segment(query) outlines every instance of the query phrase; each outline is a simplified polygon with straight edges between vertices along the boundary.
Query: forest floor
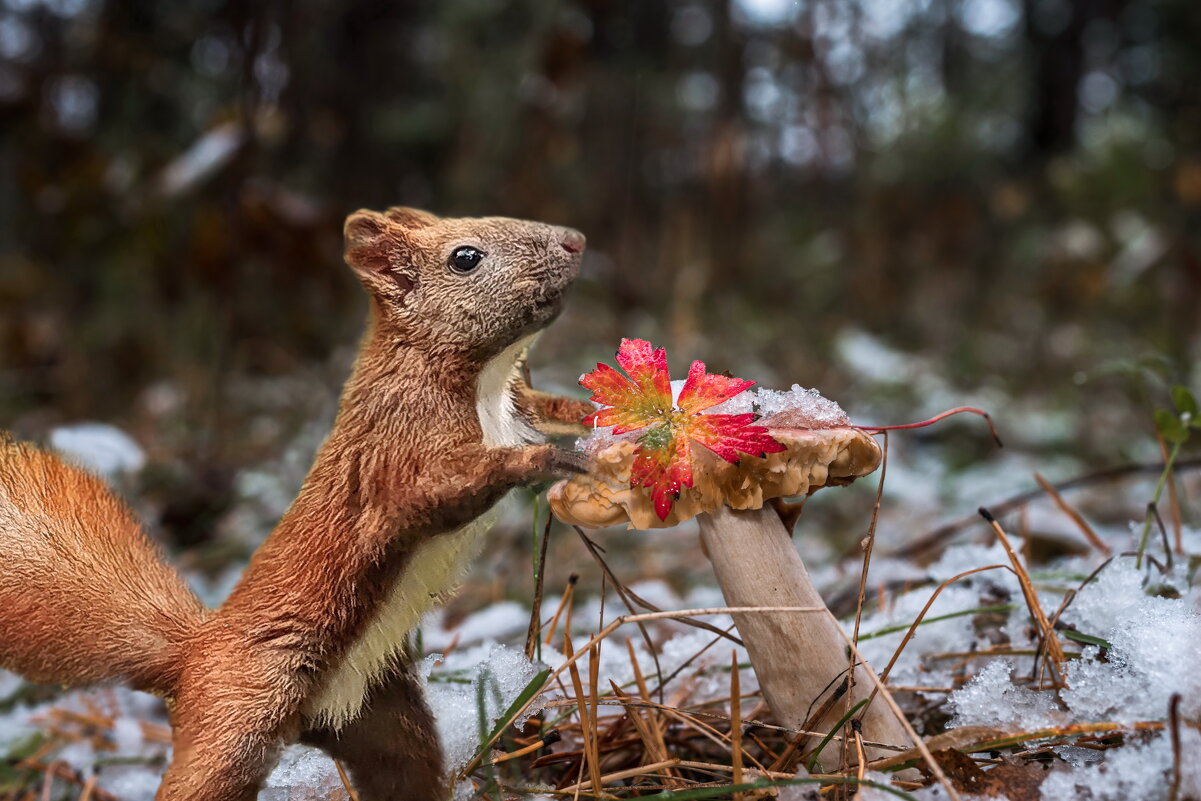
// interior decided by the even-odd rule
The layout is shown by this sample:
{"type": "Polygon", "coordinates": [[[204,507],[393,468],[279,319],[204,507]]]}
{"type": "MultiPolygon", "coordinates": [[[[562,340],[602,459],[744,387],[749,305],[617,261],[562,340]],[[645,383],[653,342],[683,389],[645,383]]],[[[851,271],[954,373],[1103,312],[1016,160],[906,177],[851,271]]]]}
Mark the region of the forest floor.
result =
{"type": "MultiPolygon", "coordinates": [[[[822,595],[850,632],[861,611],[856,645],[923,743],[880,743],[892,756],[860,764],[863,735],[850,725],[826,732],[782,728],[773,720],[729,615],[719,613],[635,622],[628,619],[650,607],[669,611],[724,607],[691,523],[653,533],[609,529],[591,534],[603,555],[595,560],[576,533],[557,524],[551,531],[539,612],[531,628],[537,537],[548,523],[545,502],[526,492],[506,503],[504,517],[459,597],[427,618],[419,633],[429,696],[460,798],[808,798],[909,799],[979,798],[1180,801],[1201,799],[1201,526],[1201,461],[1180,456],[1169,474],[1160,459],[1146,458],[1099,471],[1064,457],[1047,457],[1019,444],[956,466],[945,439],[975,435],[954,426],[944,433],[891,433],[885,469],[846,490],[820,492],[810,501],[793,537],[822,595]],[[980,506],[996,514],[995,528],[974,511],[980,506]],[[870,536],[874,548],[866,561],[860,544],[870,536]]],[[[118,688],[65,693],[0,673],[0,799],[151,800],[169,753],[169,729],[159,700],[118,688]]],[[[300,436],[286,455],[244,472],[228,527],[261,532],[290,496],[321,433],[318,425],[300,436]]],[[[287,749],[259,799],[353,798],[336,765],[321,753],[297,746],[287,749]]],[[[236,579],[240,565],[182,560],[204,600],[217,604],[236,579]]],[[[108,456],[141,467],[116,432],[100,433],[108,456]]],[[[1131,451],[1154,458],[1159,448],[1131,451]]]]}

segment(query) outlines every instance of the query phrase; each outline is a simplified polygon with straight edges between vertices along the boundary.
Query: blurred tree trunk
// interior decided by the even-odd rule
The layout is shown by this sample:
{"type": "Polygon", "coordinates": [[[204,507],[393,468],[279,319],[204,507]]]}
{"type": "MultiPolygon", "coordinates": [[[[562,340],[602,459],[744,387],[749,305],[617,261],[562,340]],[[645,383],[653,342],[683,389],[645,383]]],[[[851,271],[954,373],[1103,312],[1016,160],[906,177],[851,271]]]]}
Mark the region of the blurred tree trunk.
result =
{"type": "Polygon", "coordinates": [[[1035,66],[1032,73],[1031,110],[1028,126],[1028,138],[1031,154],[1036,160],[1070,150],[1075,145],[1079,85],[1082,77],[1084,56],[1082,36],[1091,0],[1067,0],[1067,19],[1058,30],[1045,30],[1052,23],[1044,18],[1050,15],[1045,0],[1024,0],[1027,39],[1035,66]]]}
{"type": "Polygon", "coordinates": [[[1043,0],[1024,0],[1025,32],[1033,66],[1027,138],[1031,156],[1035,161],[1069,151],[1076,145],[1081,81],[1086,73],[1086,33],[1090,24],[1096,20],[1115,17],[1124,5],[1124,0],[1067,0],[1063,2],[1043,0]]]}

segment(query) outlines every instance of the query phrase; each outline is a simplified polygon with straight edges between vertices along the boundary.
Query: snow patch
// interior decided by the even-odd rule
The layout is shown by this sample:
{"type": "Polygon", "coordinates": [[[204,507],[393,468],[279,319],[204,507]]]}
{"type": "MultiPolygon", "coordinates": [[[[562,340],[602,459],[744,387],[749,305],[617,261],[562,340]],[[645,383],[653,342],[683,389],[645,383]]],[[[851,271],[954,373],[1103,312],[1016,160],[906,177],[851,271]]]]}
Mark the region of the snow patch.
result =
{"type": "Polygon", "coordinates": [[[436,654],[426,658],[425,665],[430,671],[427,678],[426,699],[434,714],[448,769],[457,770],[468,763],[480,746],[482,733],[490,733],[500,717],[538,674],[543,667],[528,660],[522,651],[492,642],[452,653],[444,658],[436,654]]]}
{"type": "Polygon", "coordinates": [[[112,479],[125,474],[137,473],[145,467],[146,459],[144,452],[131,437],[116,427],[101,423],[82,423],[73,425],[57,427],[50,432],[49,441],[51,447],[70,460],[106,479],[112,479]]]}

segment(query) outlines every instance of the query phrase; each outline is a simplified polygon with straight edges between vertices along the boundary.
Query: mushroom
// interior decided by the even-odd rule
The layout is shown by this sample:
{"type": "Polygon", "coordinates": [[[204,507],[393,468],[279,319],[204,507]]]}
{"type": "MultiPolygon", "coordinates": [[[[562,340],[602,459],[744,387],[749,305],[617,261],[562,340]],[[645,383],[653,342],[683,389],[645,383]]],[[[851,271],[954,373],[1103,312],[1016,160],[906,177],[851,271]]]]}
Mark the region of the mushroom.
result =
{"type": "MultiPolygon", "coordinates": [[[[693,450],[693,487],[683,487],[665,519],[659,519],[647,489],[629,487],[636,441],[596,431],[583,445],[595,460],[591,472],[554,484],[547,495],[554,513],[563,522],[593,529],[627,522],[630,528],[648,529],[668,527],[697,516],[701,540],[727,604],[732,607],[825,607],[772,500],[809,495],[825,486],[846,485],[878,468],[882,451],[872,436],[853,426],[837,406],[810,391],[805,404],[784,407],[759,421],[786,450],[759,458],[747,457],[732,465],[702,447],[693,450]]],[[[780,723],[791,728],[830,731],[851,705],[867,697],[874,686],[862,667],[857,667],[849,704],[842,698],[814,720],[809,719],[843,684],[849,660],[844,636],[831,614],[747,612],[733,615],[767,703],[780,723]]],[[[869,704],[862,719],[865,740],[900,745],[910,742],[904,728],[883,704],[869,704]]],[[[879,749],[869,749],[869,759],[887,754],[879,749]]]]}

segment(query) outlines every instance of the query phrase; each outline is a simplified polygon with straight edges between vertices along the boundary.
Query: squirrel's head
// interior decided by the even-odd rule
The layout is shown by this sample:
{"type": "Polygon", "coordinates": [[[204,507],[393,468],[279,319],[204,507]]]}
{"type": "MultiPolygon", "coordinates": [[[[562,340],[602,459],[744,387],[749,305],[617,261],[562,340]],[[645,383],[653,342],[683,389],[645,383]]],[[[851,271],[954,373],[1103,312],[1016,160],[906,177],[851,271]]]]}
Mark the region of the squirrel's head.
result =
{"type": "Polygon", "coordinates": [[[382,213],[362,209],[350,215],[345,224],[345,259],[371,295],[383,320],[409,341],[440,351],[456,351],[487,359],[523,337],[547,327],[560,312],[565,291],[577,274],[585,245],[584,235],[572,229],[546,224],[499,217],[451,219],[411,208],[393,207],[382,213]]]}

